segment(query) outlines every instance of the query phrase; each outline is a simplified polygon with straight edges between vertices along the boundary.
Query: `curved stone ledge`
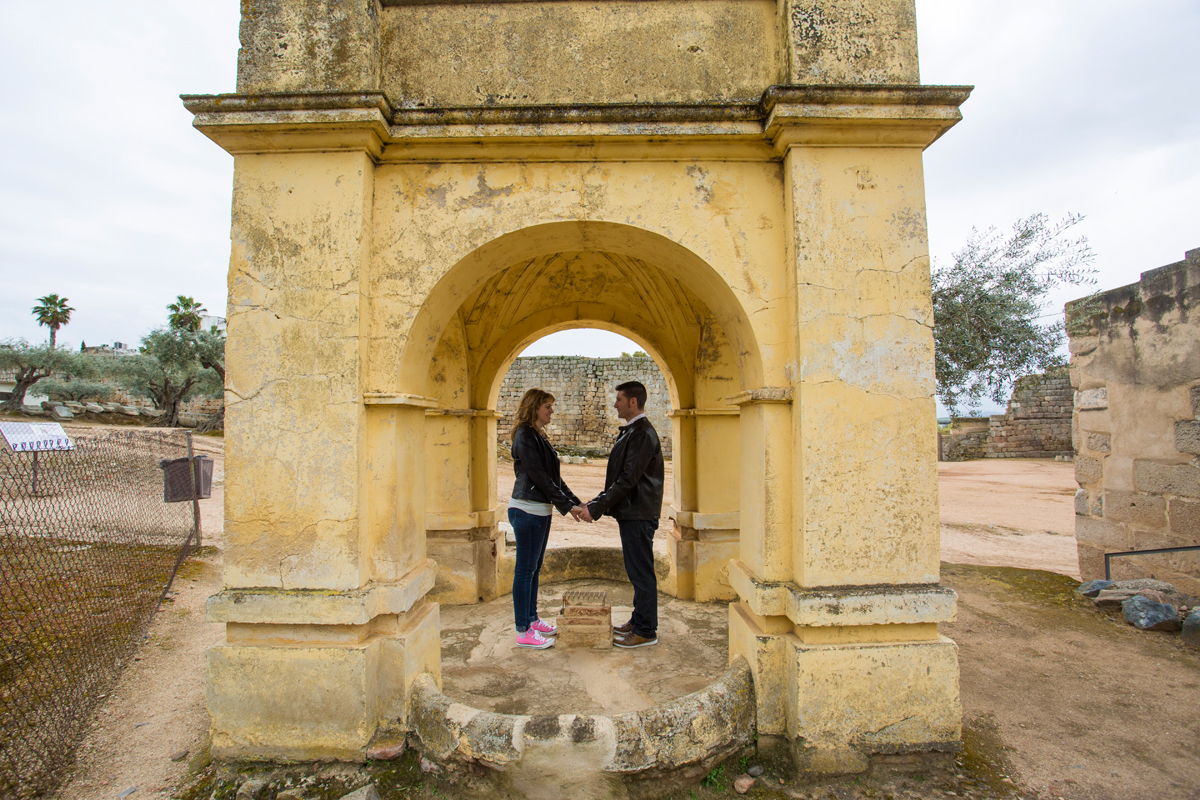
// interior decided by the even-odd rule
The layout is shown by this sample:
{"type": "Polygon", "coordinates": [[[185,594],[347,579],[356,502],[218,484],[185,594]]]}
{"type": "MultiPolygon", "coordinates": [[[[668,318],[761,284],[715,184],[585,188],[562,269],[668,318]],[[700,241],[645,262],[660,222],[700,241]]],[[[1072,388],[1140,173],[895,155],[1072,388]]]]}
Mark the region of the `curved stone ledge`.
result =
{"type": "Polygon", "coordinates": [[[409,724],[418,749],[425,758],[452,770],[476,764],[505,773],[516,786],[526,773],[535,782],[551,763],[565,787],[638,775],[691,778],[704,774],[718,761],[752,744],[755,727],[755,702],[752,675],[747,661],[739,655],[720,678],[703,690],[649,709],[614,716],[570,714],[523,716],[485,712],[453,701],[442,693],[428,673],[416,678],[409,700],[409,724]]]}
{"type": "MultiPolygon", "coordinates": [[[[627,582],[628,578],[624,565],[622,552],[619,547],[579,547],[547,548],[540,575],[540,584],[545,585],[567,581],[585,579],[627,582]]],[[[515,566],[515,553],[509,550],[501,557],[498,582],[501,595],[509,593],[512,584],[513,570],[515,566]]],[[[669,577],[670,565],[668,555],[655,551],[655,572],[659,581],[664,581],[669,577]]]]}

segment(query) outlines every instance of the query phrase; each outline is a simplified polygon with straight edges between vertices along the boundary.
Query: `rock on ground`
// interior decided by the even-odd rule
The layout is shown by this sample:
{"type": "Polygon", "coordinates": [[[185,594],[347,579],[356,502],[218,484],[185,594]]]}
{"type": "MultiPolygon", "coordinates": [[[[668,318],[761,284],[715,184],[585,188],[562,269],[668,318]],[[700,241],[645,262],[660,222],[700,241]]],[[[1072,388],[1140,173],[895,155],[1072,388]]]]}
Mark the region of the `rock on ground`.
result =
{"type": "Polygon", "coordinates": [[[373,783],[370,783],[361,788],[343,796],[340,800],[380,800],[380,796],[373,783]]]}
{"type": "Polygon", "coordinates": [[[1135,627],[1141,630],[1154,630],[1175,631],[1179,629],[1178,612],[1173,605],[1155,602],[1141,595],[1136,595],[1123,602],[1122,607],[1126,620],[1135,627]]]}
{"type": "Polygon", "coordinates": [[[1187,617],[1182,626],[1181,639],[1187,643],[1196,646],[1200,646],[1200,610],[1193,610],[1187,617]]]}
{"type": "Polygon", "coordinates": [[[1085,597],[1094,598],[1103,590],[1111,588],[1115,583],[1110,580],[1093,580],[1082,583],[1075,591],[1078,595],[1085,597]]]}

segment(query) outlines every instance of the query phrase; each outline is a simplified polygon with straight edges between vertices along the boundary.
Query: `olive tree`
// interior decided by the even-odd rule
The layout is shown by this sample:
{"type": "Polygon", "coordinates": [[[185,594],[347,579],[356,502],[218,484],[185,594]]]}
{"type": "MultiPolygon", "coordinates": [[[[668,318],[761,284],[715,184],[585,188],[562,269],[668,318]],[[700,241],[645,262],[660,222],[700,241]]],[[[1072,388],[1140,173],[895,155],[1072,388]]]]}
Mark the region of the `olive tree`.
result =
{"type": "Polygon", "coordinates": [[[164,413],[159,423],[168,427],[178,426],[179,407],[185,399],[198,392],[213,394],[221,392],[221,383],[215,372],[202,364],[200,357],[201,348],[196,333],[186,329],[167,327],[153,330],[142,339],[140,352],[136,355],[111,359],[110,363],[120,381],[131,390],[149,397],[164,413]]]}
{"type": "Polygon", "coordinates": [[[972,229],[963,248],[953,255],[953,263],[944,267],[935,264],[932,276],[937,397],[955,415],[963,405],[976,410],[985,396],[999,403],[1004,402],[1016,377],[1062,365],[1063,324],[1059,315],[1048,314],[1048,295],[1056,286],[1094,284],[1093,254],[1085,237],[1071,238],[1066,234],[1084,218],[1071,214],[1053,225],[1044,213],[1018,220],[1010,233],[972,229]]]}
{"type": "Polygon", "coordinates": [[[87,355],[58,349],[51,345],[31,345],[23,339],[0,342],[0,371],[9,372],[14,376],[15,386],[9,397],[0,404],[0,411],[19,411],[24,403],[27,391],[40,381],[59,375],[82,379],[90,378],[96,374],[95,360],[87,355]]]}

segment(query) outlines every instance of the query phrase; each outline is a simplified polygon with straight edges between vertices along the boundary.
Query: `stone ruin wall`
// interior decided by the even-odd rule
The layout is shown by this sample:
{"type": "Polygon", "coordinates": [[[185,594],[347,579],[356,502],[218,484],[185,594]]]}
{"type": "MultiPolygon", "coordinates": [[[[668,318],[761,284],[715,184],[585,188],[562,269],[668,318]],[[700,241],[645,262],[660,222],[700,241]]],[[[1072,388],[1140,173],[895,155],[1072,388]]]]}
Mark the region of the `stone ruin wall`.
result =
{"type": "Polygon", "coordinates": [[[942,460],[951,462],[985,458],[1071,458],[1074,452],[1071,440],[1073,397],[1069,374],[1066,370],[1053,370],[1048,373],[1025,376],[1016,381],[1005,414],[982,418],[956,418],[952,420],[950,435],[942,437],[942,460]]]}
{"type": "Polygon", "coordinates": [[[987,418],[963,417],[951,419],[949,434],[939,434],[940,460],[948,462],[955,462],[986,458],[989,431],[987,418]]]}
{"type": "Polygon", "coordinates": [[[636,379],[646,386],[648,394],[646,413],[659,435],[665,458],[671,458],[671,398],[665,379],[653,360],[646,357],[590,358],[567,356],[540,356],[516,359],[505,376],[497,402],[498,420],[498,440],[502,449],[507,450],[512,425],[520,399],[529,388],[542,388],[556,397],[554,418],[546,430],[548,436],[560,453],[605,456],[611,448],[621,423],[613,407],[616,398],[615,385],[636,379]]]}
{"type": "MultiPolygon", "coordinates": [[[[1200,248],[1186,252],[1186,260],[1141,274],[1140,282],[1067,304],[1075,420],[1076,534],[1082,579],[1103,579],[1105,553],[1200,545],[1200,315],[1200,248]]],[[[1200,551],[1112,558],[1113,579],[1153,577],[1173,583],[1182,592],[1200,595],[1200,551]]]]}
{"type": "Polygon", "coordinates": [[[1074,453],[1071,438],[1071,424],[1073,409],[1073,393],[1068,372],[1060,368],[1043,374],[1025,376],[1017,380],[1005,414],[991,416],[986,446],[986,458],[1038,458],[1071,457],[1074,453]]]}

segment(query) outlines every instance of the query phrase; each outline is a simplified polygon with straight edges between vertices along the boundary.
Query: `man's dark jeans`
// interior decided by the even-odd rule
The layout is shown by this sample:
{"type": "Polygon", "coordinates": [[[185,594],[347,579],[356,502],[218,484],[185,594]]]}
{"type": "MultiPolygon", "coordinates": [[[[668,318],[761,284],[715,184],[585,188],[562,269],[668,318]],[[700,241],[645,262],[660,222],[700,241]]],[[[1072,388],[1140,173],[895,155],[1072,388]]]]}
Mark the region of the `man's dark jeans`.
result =
{"type": "Polygon", "coordinates": [[[551,523],[551,516],[536,516],[515,508],[509,508],[508,515],[516,543],[516,559],[512,592],[514,607],[515,626],[518,632],[525,632],[538,617],[537,607],[540,571],[543,564],[551,523]]]}
{"type": "Polygon", "coordinates": [[[657,628],[657,578],[654,570],[653,539],[658,526],[658,520],[618,520],[625,569],[634,590],[632,624],[633,632],[639,636],[650,639],[656,638],[657,628]]]}

